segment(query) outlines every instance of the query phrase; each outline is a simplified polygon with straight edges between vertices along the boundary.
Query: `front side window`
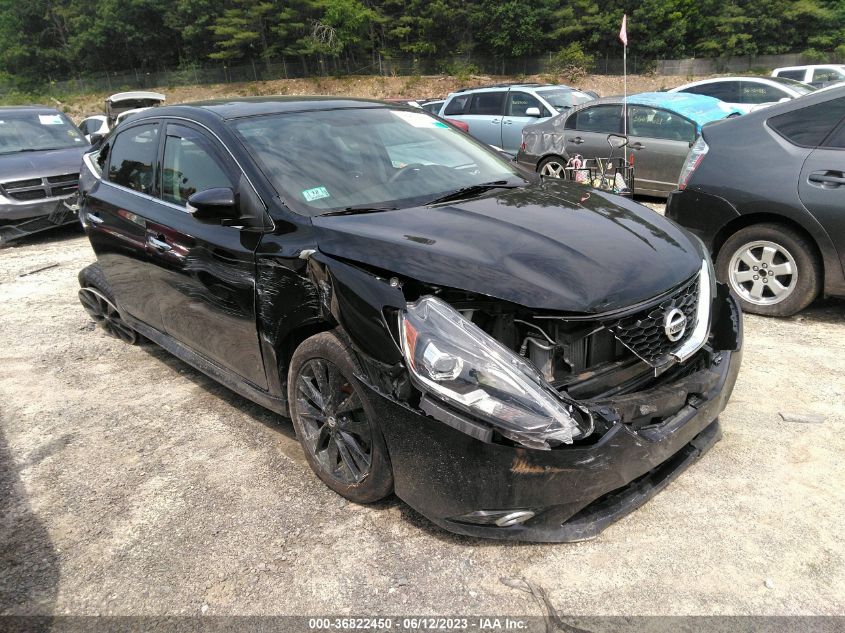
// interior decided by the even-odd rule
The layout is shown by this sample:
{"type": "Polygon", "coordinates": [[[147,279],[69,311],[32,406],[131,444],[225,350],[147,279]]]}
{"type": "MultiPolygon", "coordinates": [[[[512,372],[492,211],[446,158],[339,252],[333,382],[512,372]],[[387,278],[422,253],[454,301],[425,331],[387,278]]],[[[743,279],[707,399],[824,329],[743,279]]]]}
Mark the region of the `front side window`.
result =
{"type": "Polygon", "coordinates": [[[506,92],[483,92],[474,94],[469,109],[468,114],[477,115],[483,115],[496,116],[502,114],[504,100],[506,92]]]}
{"type": "Polygon", "coordinates": [[[651,107],[635,105],[628,105],[629,122],[628,131],[630,135],[658,139],[685,141],[693,141],[696,136],[696,126],[692,122],[677,114],[666,110],[651,107]]]}
{"type": "Polygon", "coordinates": [[[149,195],[153,195],[155,182],[154,167],[156,161],[158,145],[159,124],[147,124],[131,127],[119,133],[111,144],[108,151],[109,157],[108,180],[114,183],[149,195]]]}
{"type": "Polygon", "coordinates": [[[514,168],[499,156],[468,136],[422,111],[395,110],[384,108],[356,108],[302,113],[292,112],[234,120],[231,125],[287,205],[301,214],[313,216],[354,207],[389,209],[419,206],[458,189],[493,182],[523,182],[514,168]]]}
{"type": "Polygon", "coordinates": [[[161,199],[184,207],[190,196],[199,191],[221,187],[233,188],[232,181],[227,174],[225,167],[217,157],[209,140],[198,132],[186,127],[170,125],[166,134],[162,171],[162,180],[161,199]]]}
{"type": "MultiPolygon", "coordinates": [[[[579,131],[621,134],[623,130],[622,119],[622,107],[619,105],[600,105],[578,111],[573,118],[572,128],[579,131]]],[[[571,127],[568,119],[567,124],[567,128],[571,127]]]]}
{"type": "Polygon", "coordinates": [[[742,81],[740,89],[740,99],[739,103],[748,104],[759,104],[777,102],[781,99],[785,98],[790,99],[791,95],[780,89],[774,86],[762,83],[750,81],[742,81]]]}
{"type": "Polygon", "coordinates": [[[0,116],[0,154],[11,154],[23,151],[42,151],[86,146],[87,144],[79,130],[65,115],[56,111],[39,112],[33,111],[3,112],[0,116]]]}
{"type": "Polygon", "coordinates": [[[768,119],[768,125],[787,140],[797,145],[807,147],[815,147],[820,145],[845,116],[845,98],[839,98],[788,112],[768,119]]]}
{"type": "Polygon", "coordinates": [[[535,96],[522,92],[511,91],[508,95],[506,106],[506,116],[519,117],[527,117],[526,111],[530,108],[537,108],[540,112],[542,116],[549,116],[548,112],[541,102],[535,96]]]}

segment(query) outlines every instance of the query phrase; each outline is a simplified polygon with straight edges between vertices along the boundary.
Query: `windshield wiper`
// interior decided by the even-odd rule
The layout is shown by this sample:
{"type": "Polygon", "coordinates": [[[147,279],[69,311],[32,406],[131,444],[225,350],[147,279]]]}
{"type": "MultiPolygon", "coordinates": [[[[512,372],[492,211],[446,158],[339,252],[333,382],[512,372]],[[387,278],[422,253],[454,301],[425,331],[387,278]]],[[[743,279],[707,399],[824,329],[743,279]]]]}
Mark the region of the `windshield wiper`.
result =
{"type": "Polygon", "coordinates": [[[426,203],[426,205],[432,205],[445,202],[468,198],[479,194],[489,190],[500,188],[518,188],[523,183],[517,184],[512,184],[505,180],[501,180],[464,187],[448,193],[426,203]]]}
{"type": "Polygon", "coordinates": [[[359,214],[384,212],[397,210],[398,207],[385,207],[366,205],[362,205],[358,206],[354,206],[346,207],[345,209],[322,214],[322,217],[344,215],[352,215],[359,214]]]}
{"type": "Polygon", "coordinates": [[[28,152],[51,151],[73,147],[74,146],[65,146],[67,147],[44,148],[24,148],[12,151],[2,152],[3,155],[10,154],[23,153],[28,152]]]}

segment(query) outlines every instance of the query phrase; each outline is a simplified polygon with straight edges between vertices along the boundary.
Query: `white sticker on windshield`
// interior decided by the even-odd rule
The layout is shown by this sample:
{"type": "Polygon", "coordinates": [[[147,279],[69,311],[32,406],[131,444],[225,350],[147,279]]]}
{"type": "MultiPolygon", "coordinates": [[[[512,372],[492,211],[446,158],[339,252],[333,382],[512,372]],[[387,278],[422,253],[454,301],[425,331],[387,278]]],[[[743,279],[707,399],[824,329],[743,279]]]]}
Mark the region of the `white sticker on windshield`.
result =
{"type": "Polygon", "coordinates": [[[318,187],[302,191],[302,195],[307,202],[330,197],[330,195],[325,186],[318,187]]]}
{"type": "Polygon", "coordinates": [[[394,115],[415,127],[424,128],[448,128],[448,125],[427,114],[415,112],[401,111],[391,111],[394,115]]]}
{"type": "Polygon", "coordinates": [[[38,115],[40,123],[43,125],[62,125],[63,121],[61,115],[55,114],[49,115],[38,115]]]}

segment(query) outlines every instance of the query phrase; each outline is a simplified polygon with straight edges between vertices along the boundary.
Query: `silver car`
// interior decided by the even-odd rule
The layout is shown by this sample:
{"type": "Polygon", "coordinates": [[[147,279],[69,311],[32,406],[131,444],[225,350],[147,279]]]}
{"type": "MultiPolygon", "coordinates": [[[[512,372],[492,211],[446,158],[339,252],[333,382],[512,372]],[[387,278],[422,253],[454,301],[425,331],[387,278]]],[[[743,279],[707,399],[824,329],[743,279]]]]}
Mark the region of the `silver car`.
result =
{"type": "Polygon", "coordinates": [[[501,148],[511,153],[516,153],[522,141],[522,130],[526,125],[543,121],[593,99],[589,94],[564,85],[539,84],[500,84],[492,86],[461,90],[450,94],[439,113],[441,117],[461,121],[467,124],[471,135],[484,143],[501,148]]]}
{"type": "Polygon", "coordinates": [[[742,114],[735,109],[714,98],[694,94],[655,92],[629,96],[627,100],[627,127],[623,118],[623,97],[611,97],[597,100],[543,122],[524,127],[522,142],[516,160],[524,166],[531,168],[546,176],[565,177],[567,161],[578,154],[583,158],[604,158],[609,155],[608,134],[620,135],[627,131],[628,139],[626,154],[635,165],[636,193],[663,198],[676,188],[681,170],[688,153],[706,123],[742,114]]]}

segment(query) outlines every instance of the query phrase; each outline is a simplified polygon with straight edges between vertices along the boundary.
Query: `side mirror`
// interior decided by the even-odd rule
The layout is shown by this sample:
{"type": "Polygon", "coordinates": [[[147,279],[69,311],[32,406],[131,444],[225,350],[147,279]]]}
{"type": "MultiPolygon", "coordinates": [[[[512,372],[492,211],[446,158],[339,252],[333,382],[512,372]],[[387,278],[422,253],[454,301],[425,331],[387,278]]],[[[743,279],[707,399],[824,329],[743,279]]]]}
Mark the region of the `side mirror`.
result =
{"type": "Polygon", "coordinates": [[[528,107],[525,112],[525,116],[532,117],[540,117],[541,113],[540,114],[540,109],[537,107],[528,107]]]}
{"type": "Polygon", "coordinates": [[[779,99],[778,103],[783,103],[791,101],[791,99],[787,97],[782,97],[784,98],[779,99]]]}
{"type": "Polygon", "coordinates": [[[193,194],[188,199],[186,209],[194,218],[201,222],[209,224],[219,224],[225,226],[232,226],[240,223],[234,192],[231,188],[210,188],[193,194]]]}
{"type": "Polygon", "coordinates": [[[105,137],[104,134],[97,133],[93,133],[86,136],[86,138],[92,147],[97,147],[102,141],[105,137]]]}

